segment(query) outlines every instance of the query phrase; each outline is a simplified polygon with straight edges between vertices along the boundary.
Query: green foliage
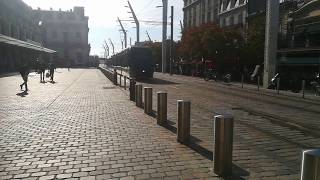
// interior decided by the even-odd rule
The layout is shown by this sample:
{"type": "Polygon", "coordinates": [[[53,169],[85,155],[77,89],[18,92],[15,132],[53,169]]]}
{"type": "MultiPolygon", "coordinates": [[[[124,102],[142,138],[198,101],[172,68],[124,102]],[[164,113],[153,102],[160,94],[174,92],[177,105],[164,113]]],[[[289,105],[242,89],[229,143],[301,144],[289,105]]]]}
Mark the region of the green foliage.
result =
{"type": "Polygon", "coordinates": [[[242,36],[238,30],[232,29],[223,29],[214,24],[205,24],[199,27],[193,27],[188,29],[183,33],[181,42],[178,48],[178,54],[183,58],[188,60],[196,59],[200,59],[203,57],[207,59],[213,59],[218,62],[218,61],[222,61],[225,59],[235,59],[239,54],[239,49],[243,46],[244,42],[242,36]]]}

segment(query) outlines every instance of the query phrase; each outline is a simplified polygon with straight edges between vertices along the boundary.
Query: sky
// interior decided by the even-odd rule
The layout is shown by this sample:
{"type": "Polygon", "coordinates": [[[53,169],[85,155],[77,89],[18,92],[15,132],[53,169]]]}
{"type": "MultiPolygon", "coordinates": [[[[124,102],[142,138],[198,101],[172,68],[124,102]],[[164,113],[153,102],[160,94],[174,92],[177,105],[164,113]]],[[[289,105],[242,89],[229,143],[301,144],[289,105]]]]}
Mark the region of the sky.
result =
{"type": "MultiPolygon", "coordinates": [[[[122,20],[128,20],[133,16],[129,13],[130,11],[128,7],[124,7],[128,5],[127,0],[22,0],[34,9],[40,8],[46,10],[53,8],[53,10],[68,10],[73,9],[74,6],[81,6],[85,7],[85,12],[86,16],[89,16],[89,42],[91,46],[91,55],[96,55],[103,56],[104,52],[103,47],[103,43],[106,39],[110,47],[109,38],[112,40],[115,46],[115,51],[118,52],[122,51],[121,38],[123,39],[123,34],[119,30],[121,29],[117,20],[118,16],[122,20]]],[[[131,0],[130,2],[134,11],[139,21],[148,21],[150,20],[160,22],[162,21],[162,8],[156,6],[162,6],[162,0],[131,0]]],[[[168,9],[168,23],[170,20],[170,6],[174,6],[174,39],[178,41],[181,37],[180,21],[183,21],[183,0],[169,0],[168,9]]],[[[147,31],[153,41],[162,41],[162,27],[161,23],[157,24],[144,23],[140,22],[140,42],[148,39],[146,32],[147,31]]],[[[133,45],[136,40],[136,33],[135,24],[131,22],[123,21],[123,27],[127,30],[128,46],[130,37],[131,37],[133,45]]],[[[168,30],[167,36],[170,37],[170,27],[168,24],[167,32],[168,30]]]]}

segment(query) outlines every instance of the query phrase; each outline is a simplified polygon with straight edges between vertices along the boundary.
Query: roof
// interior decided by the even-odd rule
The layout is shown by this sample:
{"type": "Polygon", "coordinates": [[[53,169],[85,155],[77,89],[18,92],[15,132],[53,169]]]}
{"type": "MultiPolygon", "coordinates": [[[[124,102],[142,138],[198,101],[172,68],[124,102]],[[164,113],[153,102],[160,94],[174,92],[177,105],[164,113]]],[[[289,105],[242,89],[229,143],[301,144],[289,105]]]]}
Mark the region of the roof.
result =
{"type": "Polygon", "coordinates": [[[41,46],[32,43],[20,40],[7,36],[0,34],[0,43],[2,43],[6,44],[20,47],[30,49],[37,51],[49,53],[55,53],[56,51],[46,48],[40,45],[41,46]]]}

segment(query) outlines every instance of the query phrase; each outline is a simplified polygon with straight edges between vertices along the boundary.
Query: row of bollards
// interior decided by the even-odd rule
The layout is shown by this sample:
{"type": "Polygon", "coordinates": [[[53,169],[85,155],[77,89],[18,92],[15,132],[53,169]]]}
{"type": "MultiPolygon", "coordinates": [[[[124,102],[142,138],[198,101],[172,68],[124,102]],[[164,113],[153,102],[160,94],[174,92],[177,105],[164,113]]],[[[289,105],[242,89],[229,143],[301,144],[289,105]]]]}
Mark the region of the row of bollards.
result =
{"type": "MultiPolygon", "coordinates": [[[[214,172],[221,177],[226,177],[232,175],[232,162],[233,140],[233,117],[230,115],[220,115],[214,117],[214,172]]],[[[148,87],[142,88],[142,84],[136,85],[135,79],[127,78],[126,76],[120,75],[120,86],[122,86],[121,78],[124,77],[124,87],[126,90],[126,85],[127,79],[131,80],[129,88],[131,101],[135,101],[137,106],[143,108],[146,114],[151,115],[152,113],[152,88],[148,87]],[[143,88],[144,90],[144,105],[142,101],[143,88]]],[[[320,180],[320,149],[315,149],[303,151],[301,171],[301,180],[307,180],[311,179],[320,180]]],[[[190,101],[178,100],[177,105],[178,116],[177,141],[184,144],[188,143],[190,139],[190,121],[191,103],[190,101]]],[[[157,124],[162,125],[167,125],[167,92],[157,92],[157,124]]],[[[280,78],[277,78],[276,90],[279,95],[280,89],[280,78]]],[[[305,79],[302,82],[302,97],[305,98],[305,79]]],[[[114,84],[118,85],[118,80],[116,70],[113,77],[114,84]]],[[[258,90],[261,88],[258,82],[258,90]]],[[[242,87],[243,89],[243,76],[242,79],[242,87]]],[[[257,81],[260,82],[260,76],[257,81]]]]}
{"type": "MultiPolygon", "coordinates": [[[[232,175],[232,169],[233,135],[234,121],[232,115],[219,115],[214,117],[214,173],[222,177],[227,177],[232,175]]],[[[120,77],[120,87],[122,84],[121,78],[124,77],[124,87],[126,90],[126,82],[128,78],[130,81],[129,89],[130,95],[130,100],[136,102],[136,106],[144,109],[145,114],[152,115],[153,113],[152,107],[153,103],[153,89],[150,87],[145,87],[143,88],[141,84],[136,84],[135,80],[122,75],[120,77]],[[143,101],[143,94],[144,96],[144,104],[143,101]]],[[[183,144],[186,144],[190,142],[190,125],[191,105],[191,101],[177,100],[177,141],[183,144]]],[[[320,149],[309,150],[303,151],[301,171],[301,180],[310,180],[308,179],[320,180],[320,149]]],[[[162,125],[162,126],[167,124],[167,92],[157,92],[157,124],[162,125]]],[[[113,83],[118,85],[117,73],[114,70],[113,83]]],[[[305,89],[305,81],[302,81],[302,96],[304,99],[305,89]]],[[[279,94],[280,78],[277,78],[277,82],[276,89],[279,94]]],[[[258,84],[258,91],[260,88],[259,82],[258,84]]],[[[260,81],[258,77],[258,82],[260,81]]]]}
{"type": "MultiPolygon", "coordinates": [[[[227,176],[232,174],[232,163],[233,129],[233,119],[231,115],[221,115],[214,117],[214,130],[215,134],[214,139],[215,145],[214,168],[214,172],[218,175],[222,176],[227,176]]],[[[183,100],[177,100],[177,141],[183,144],[186,144],[190,142],[190,124],[191,102],[183,100]]],[[[152,107],[153,91],[151,87],[145,87],[143,88],[141,84],[135,84],[135,101],[137,107],[144,108],[144,112],[149,115],[153,114],[152,113],[152,107]],[[144,90],[144,105],[142,102],[142,97],[143,93],[142,90],[144,90]]],[[[162,126],[167,124],[167,92],[157,92],[157,124],[162,125],[162,126]]]]}

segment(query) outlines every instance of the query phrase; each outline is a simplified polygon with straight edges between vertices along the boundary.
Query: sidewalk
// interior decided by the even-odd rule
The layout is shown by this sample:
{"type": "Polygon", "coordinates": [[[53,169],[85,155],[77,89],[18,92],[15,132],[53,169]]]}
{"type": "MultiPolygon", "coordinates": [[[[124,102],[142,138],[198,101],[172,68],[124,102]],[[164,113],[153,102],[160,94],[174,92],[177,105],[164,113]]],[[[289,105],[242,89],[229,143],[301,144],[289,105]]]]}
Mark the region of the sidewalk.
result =
{"type": "Polygon", "coordinates": [[[197,179],[218,179],[212,172],[213,162],[205,158],[184,145],[177,143],[175,134],[157,124],[155,119],[145,115],[142,109],[137,108],[134,103],[130,102],[124,92],[116,87],[97,69],[73,69],[69,72],[65,69],[58,69],[55,75],[55,83],[39,83],[40,78],[36,75],[29,78],[29,85],[30,91],[25,96],[19,96],[21,79],[19,75],[8,77],[0,78],[0,141],[0,179],[86,179],[197,179]]]}

